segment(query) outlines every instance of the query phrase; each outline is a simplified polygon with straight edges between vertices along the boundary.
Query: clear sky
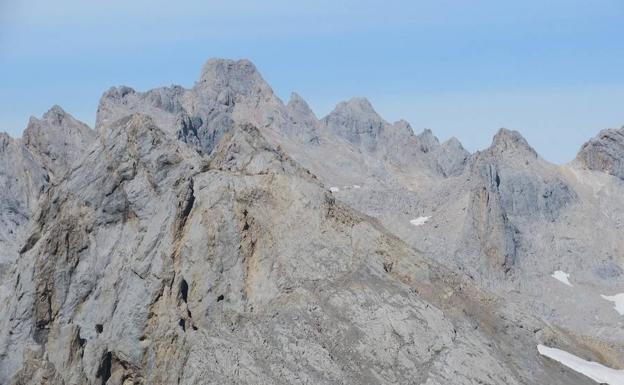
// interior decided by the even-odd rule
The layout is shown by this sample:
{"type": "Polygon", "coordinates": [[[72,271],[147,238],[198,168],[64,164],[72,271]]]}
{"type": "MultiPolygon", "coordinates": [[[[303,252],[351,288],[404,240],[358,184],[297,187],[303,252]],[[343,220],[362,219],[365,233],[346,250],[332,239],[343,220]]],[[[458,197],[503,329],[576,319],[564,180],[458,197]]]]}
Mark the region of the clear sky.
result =
{"type": "Polygon", "coordinates": [[[202,64],[210,57],[247,58],[253,61],[280,97],[286,102],[292,90],[301,94],[320,117],[328,113],[337,102],[355,96],[367,96],[381,115],[390,121],[406,118],[417,132],[429,127],[442,140],[456,135],[471,152],[488,146],[495,131],[502,126],[520,131],[545,158],[559,164],[571,160],[582,143],[603,128],[624,126],[624,0],[534,0],[512,1],[490,0],[389,0],[247,1],[243,0],[211,1],[116,0],[100,1],[68,0],[0,0],[0,129],[19,137],[30,115],[39,116],[55,103],[92,126],[99,97],[109,86],[125,84],[141,90],[174,83],[190,87],[197,78],[202,64]]]}

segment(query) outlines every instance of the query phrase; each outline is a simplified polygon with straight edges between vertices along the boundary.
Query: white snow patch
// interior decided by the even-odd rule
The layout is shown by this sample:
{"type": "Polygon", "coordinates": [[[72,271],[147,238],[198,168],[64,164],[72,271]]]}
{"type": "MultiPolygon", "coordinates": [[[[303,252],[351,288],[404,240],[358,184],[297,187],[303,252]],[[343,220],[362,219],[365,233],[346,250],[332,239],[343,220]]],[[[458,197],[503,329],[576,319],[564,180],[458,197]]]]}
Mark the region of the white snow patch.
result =
{"type": "Polygon", "coordinates": [[[353,185],[353,188],[355,189],[359,189],[362,187],[358,185],[353,185]]]}
{"type": "Polygon", "coordinates": [[[602,298],[608,301],[614,302],[615,303],[614,307],[617,312],[621,315],[624,315],[624,293],[620,293],[612,296],[601,295],[602,298]]]}
{"type": "Polygon", "coordinates": [[[569,281],[570,274],[559,270],[557,271],[556,271],[550,276],[552,277],[563,283],[567,285],[572,286],[572,285],[569,281]]]}
{"type": "Polygon", "coordinates": [[[332,192],[338,192],[341,190],[337,187],[333,187],[333,186],[328,189],[332,192]]]}
{"type": "Polygon", "coordinates": [[[426,223],[431,217],[429,216],[421,216],[417,218],[410,220],[410,223],[415,226],[420,226],[426,223]]]}
{"type": "Polygon", "coordinates": [[[540,344],[537,348],[540,354],[557,361],[575,371],[584,375],[601,384],[618,385],[624,385],[624,370],[618,370],[607,367],[595,362],[585,360],[562,350],[545,346],[540,344]]]}

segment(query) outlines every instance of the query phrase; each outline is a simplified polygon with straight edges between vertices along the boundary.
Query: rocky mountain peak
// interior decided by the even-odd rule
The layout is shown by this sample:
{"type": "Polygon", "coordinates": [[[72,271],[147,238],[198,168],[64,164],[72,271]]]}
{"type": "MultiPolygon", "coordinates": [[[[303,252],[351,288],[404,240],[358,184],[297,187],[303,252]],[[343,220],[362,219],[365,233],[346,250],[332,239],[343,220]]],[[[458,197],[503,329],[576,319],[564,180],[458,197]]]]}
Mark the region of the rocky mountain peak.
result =
{"type": "Polygon", "coordinates": [[[53,105],[47,112],[43,114],[42,118],[48,122],[57,126],[60,126],[65,118],[68,114],[58,105],[53,105]]]}
{"type": "Polygon", "coordinates": [[[624,180],[624,127],[618,129],[610,129],[602,130],[599,134],[583,145],[578,154],[576,159],[583,167],[592,170],[605,172],[624,180]]]}
{"type": "Polygon", "coordinates": [[[524,152],[529,153],[535,158],[537,155],[536,151],[530,146],[526,140],[518,131],[501,128],[494,137],[491,145],[487,150],[496,153],[519,152],[524,152]]]}
{"type": "Polygon", "coordinates": [[[95,139],[95,132],[85,124],[77,120],[70,114],[66,112],[59,106],[55,105],[43,115],[41,119],[31,117],[22,137],[23,144],[33,155],[40,158],[44,168],[54,175],[60,176],[66,172],[73,162],[79,159],[95,139]]]}
{"type": "Polygon", "coordinates": [[[457,138],[453,136],[444,142],[442,144],[443,147],[452,148],[462,150],[466,152],[467,153],[462,144],[457,138]]]}
{"type": "Polygon", "coordinates": [[[290,111],[304,115],[311,116],[316,116],[312,110],[309,106],[307,102],[298,94],[292,91],[290,99],[287,105],[287,107],[290,111]]]}
{"type": "Polygon", "coordinates": [[[403,119],[401,119],[393,124],[393,127],[399,132],[405,135],[414,135],[413,129],[410,124],[410,123],[403,119]]]}
{"type": "Polygon", "coordinates": [[[439,147],[440,145],[438,138],[433,134],[432,130],[428,129],[424,129],[422,133],[417,136],[419,142],[421,147],[421,150],[426,153],[431,151],[439,147]]]}
{"type": "Polygon", "coordinates": [[[367,151],[372,151],[376,149],[378,140],[382,133],[384,127],[388,125],[376,112],[369,101],[365,98],[360,97],[356,97],[346,101],[340,102],[331,113],[321,120],[327,126],[329,130],[367,151]]]}
{"type": "Polygon", "coordinates": [[[368,99],[363,97],[354,97],[346,101],[341,102],[337,105],[332,113],[339,113],[353,115],[358,115],[360,114],[370,118],[381,120],[381,117],[377,113],[368,99]]]}
{"type": "Polygon", "coordinates": [[[121,85],[123,86],[118,86],[109,88],[103,95],[102,98],[113,99],[121,99],[131,94],[135,94],[137,92],[132,88],[127,86],[121,85]]]}
{"type": "Polygon", "coordinates": [[[246,95],[258,93],[258,94],[273,95],[272,89],[257,70],[254,64],[247,60],[211,59],[203,66],[199,80],[196,84],[196,88],[227,89],[233,92],[246,95]]]}

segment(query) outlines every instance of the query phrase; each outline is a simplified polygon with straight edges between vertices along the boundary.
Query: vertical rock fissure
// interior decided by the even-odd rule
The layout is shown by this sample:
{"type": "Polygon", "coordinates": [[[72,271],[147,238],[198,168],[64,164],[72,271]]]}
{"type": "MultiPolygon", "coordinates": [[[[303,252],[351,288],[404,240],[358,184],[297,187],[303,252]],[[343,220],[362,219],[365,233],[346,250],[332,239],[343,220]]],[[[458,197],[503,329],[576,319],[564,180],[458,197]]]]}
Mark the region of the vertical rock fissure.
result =
{"type": "Polygon", "coordinates": [[[188,284],[185,279],[181,279],[180,285],[180,289],[179,294],[183,302],[187,303],[188,297],[188,284]]]}
{"type": "Polygon", "coordinates": [[[103,357],[100,366],[97,371],[96,378],[101,378],[101,385],[106,385],[107,381],[111,377],[112,361],[112,352],[106,352],[103,357]]]}

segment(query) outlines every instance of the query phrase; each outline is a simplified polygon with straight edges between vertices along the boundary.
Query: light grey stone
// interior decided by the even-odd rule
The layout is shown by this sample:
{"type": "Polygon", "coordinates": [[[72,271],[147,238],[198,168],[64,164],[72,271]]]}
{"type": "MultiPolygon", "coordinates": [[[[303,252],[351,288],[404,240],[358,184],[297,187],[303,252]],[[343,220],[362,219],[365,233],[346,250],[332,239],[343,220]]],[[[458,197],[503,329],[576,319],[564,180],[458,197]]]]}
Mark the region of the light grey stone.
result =
{"type": "Polygon", "coordinates": [[[55,107],[40,120],[32,120],[23,141],[1,135],[0,144],[0,204],[15,209],[1,215],[3,228],[19,228],[21,236],[2,241],[6,244],[0,294],[0,384],[54,384],[398,384],[588,384],[592,381],[539,355],[535,346],[542,343],[621,369],[624,341],[620,316],[598,296],[623,289],[621,232],[624,228],[623,186],[617,178],[587,170],[582,164],[555,166],[542,159],[516,131],[500,130],[487,150],[470,155],[455,138],[441,144],[429,129],[417,136],[405,120],[389,125],[364,98],[341,103],[321,121],[297,93],[285,106],[249,61],[210,60],[192,89],[173,86],[140,93],[124,86],[110,89],[99,102],[95,132],[55,107]],[[570,273],[574,291],[549,276],[557,269],[570,273]],[[410,219],[429,217],[422,225],[413,226],[410,219]]]}

